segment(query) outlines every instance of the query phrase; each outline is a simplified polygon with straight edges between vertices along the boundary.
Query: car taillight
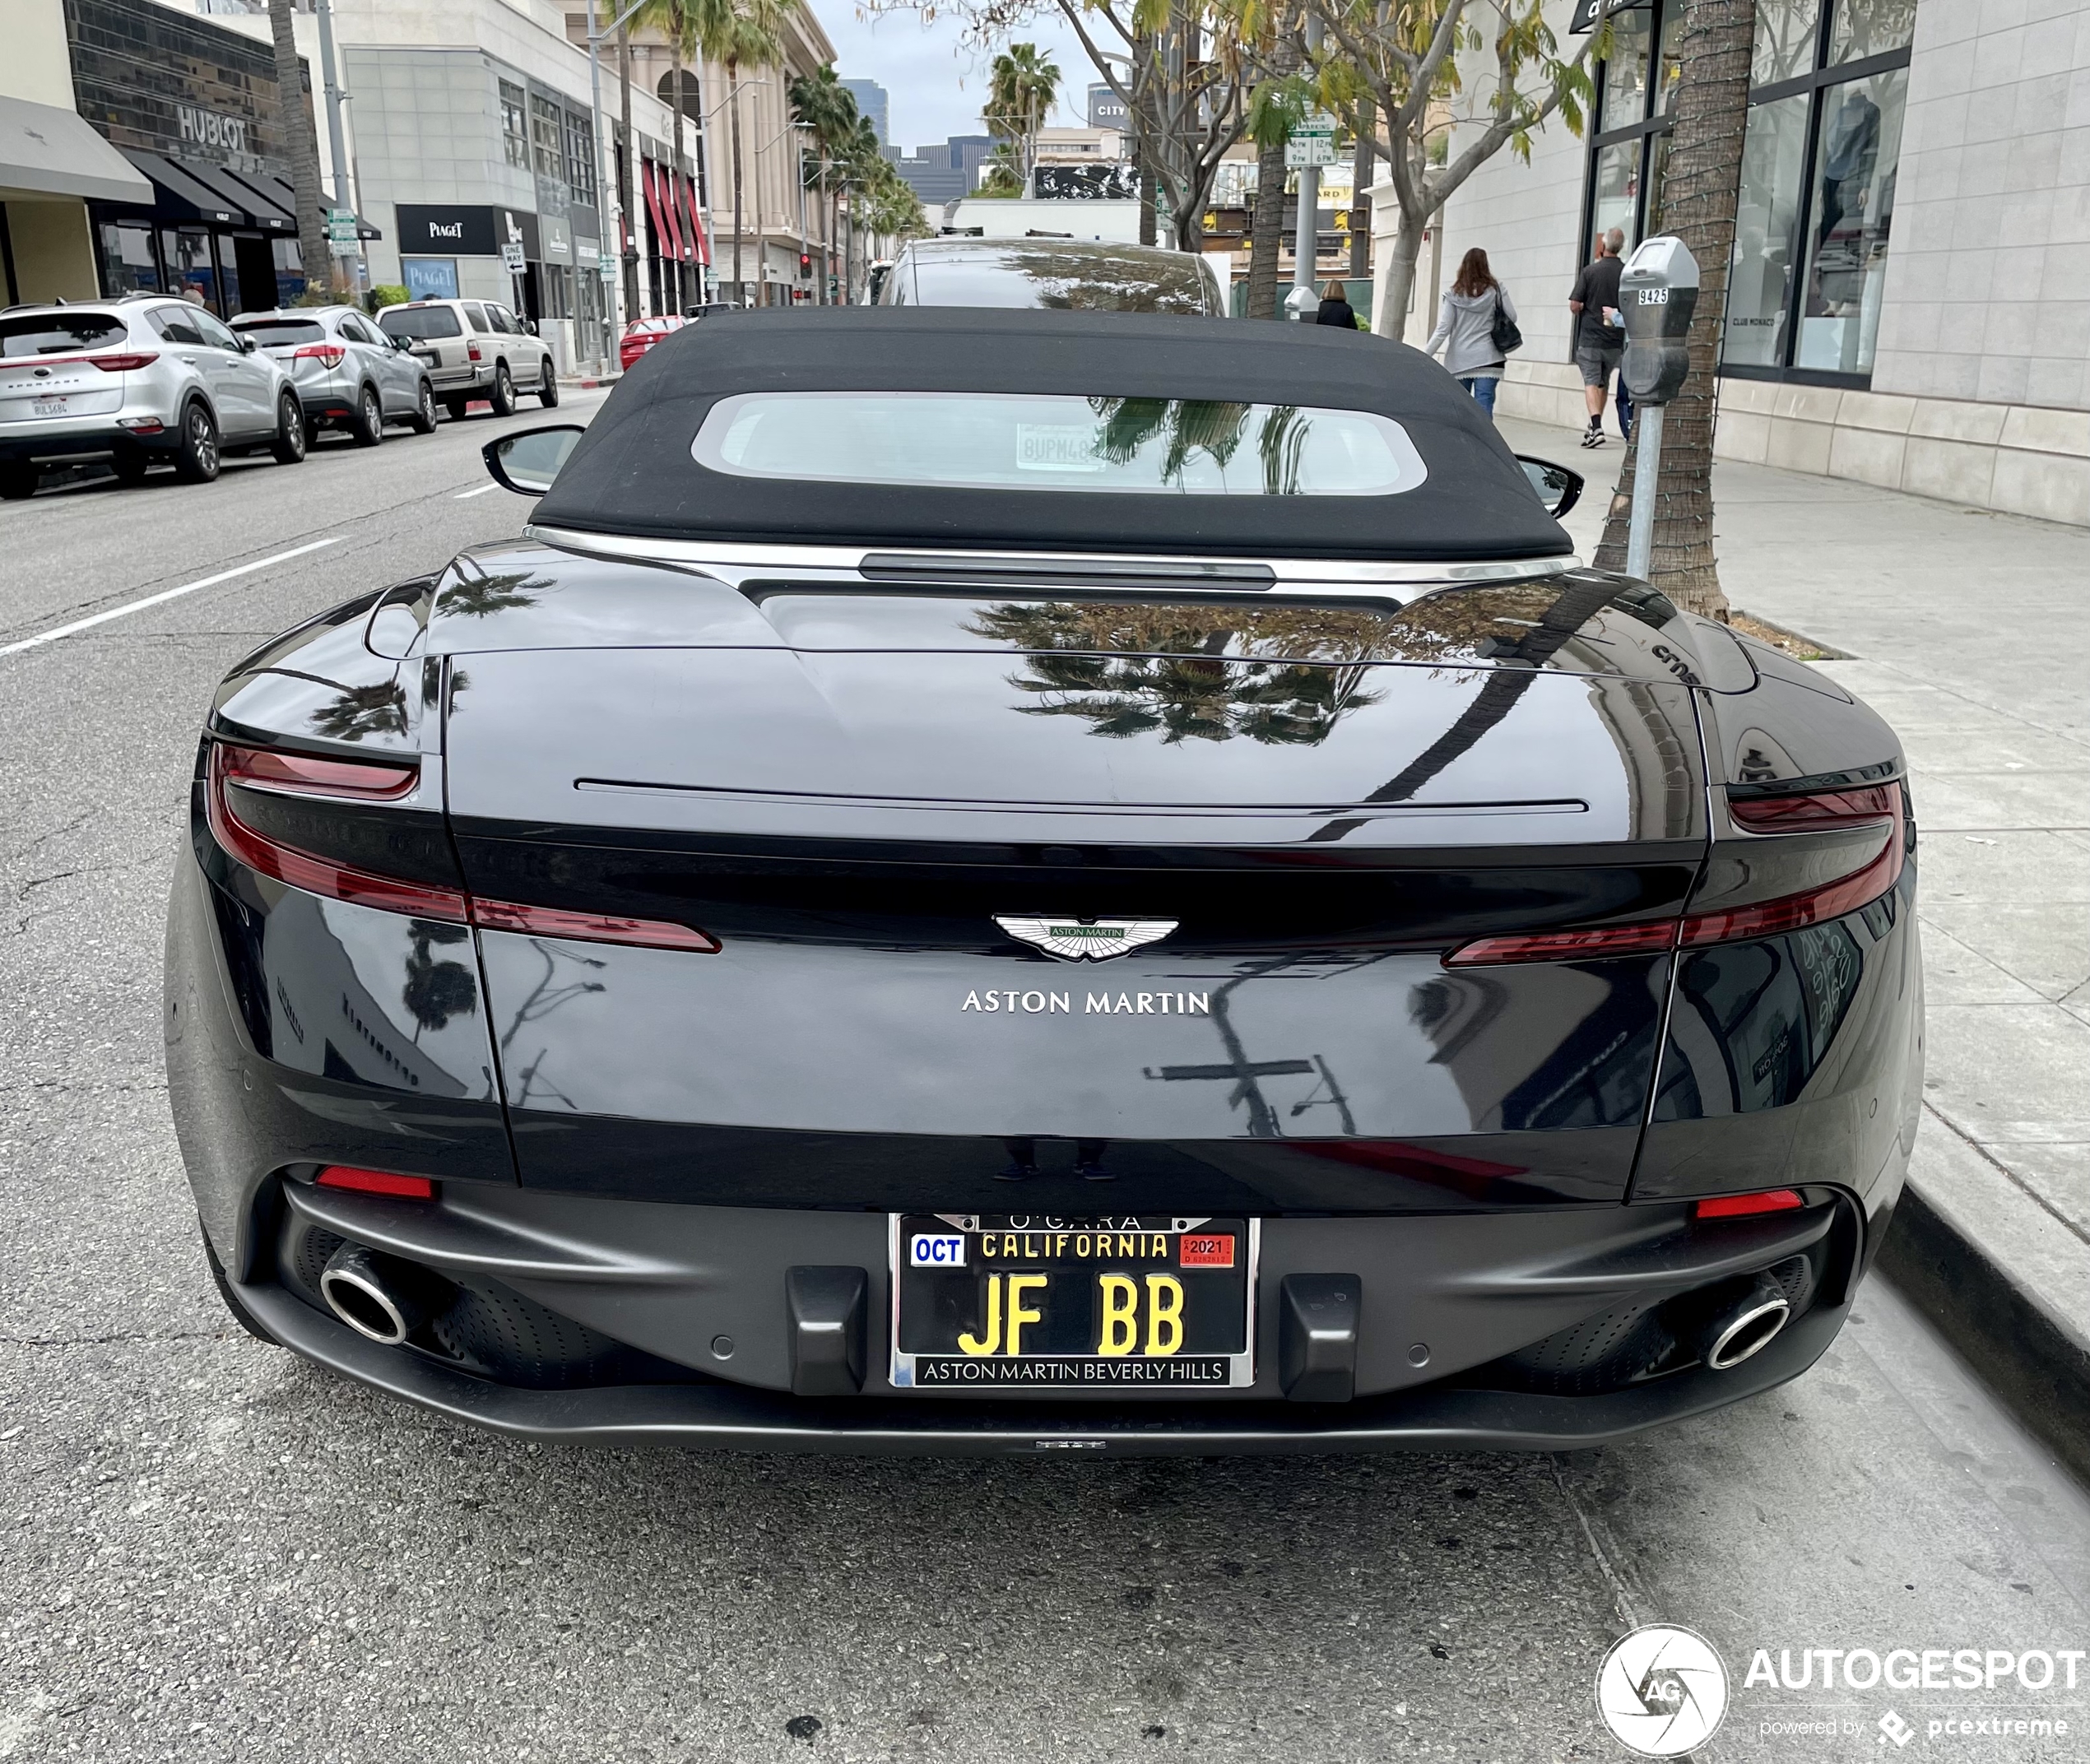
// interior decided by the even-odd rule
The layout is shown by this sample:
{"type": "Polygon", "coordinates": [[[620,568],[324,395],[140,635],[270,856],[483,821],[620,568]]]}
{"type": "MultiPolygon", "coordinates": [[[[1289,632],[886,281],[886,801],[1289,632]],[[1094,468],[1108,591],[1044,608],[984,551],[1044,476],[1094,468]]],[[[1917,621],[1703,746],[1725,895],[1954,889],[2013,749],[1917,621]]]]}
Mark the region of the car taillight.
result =
{"type": "Polygon", "coordinates": [[[476,341],[467,342],[468,358],[471,362],[476,363],[481,361],[483,358],[481,349],[476,341]]]}
{"type": "Polygon", "coordinates": [[[1883,847],[1861,868],[1819,886],[1765,900],[1668,920],[1480,939],[1458,947],[1442,958],[1447,968],[1593,958],[1702,946],[1773,935],[1842,917],[1879,899],[1898,883],[1905,857],[1905,810],[1902,787],[1896,783],[1860,790],[1730,801],[1729,810],[1738,824],[1752,831],[1790,833],[1883,823],[1887,836],[1883,847]]]}
{"type": "Polygon", "coordinates": [[[328,369],[337,367],[346,358],[346,346],[335,343],[306,344],[296,349],[293,359],[314,359],[328,369]]]}
{"type": "Polygon", "coordinates": [[[1804,1204],[1802,1195],[1793,1189],[1778,1189],[1739,1195],[1707,1198],[1696,1202],[1695,1218],[1704,1219],[1744,1217],[1800,1209],[1804,1204]]]}
{"type": "Polygon", "coordinates": [[[134,351],[92,355],[84,358],[104,372],[118,373],[142,369],[157,360],[157,352],[134,351]]]}
{"type": "MultiPolygon", "coordinates": [[[[374,837],[367,817],[373,804],[396,803],[412,793],[420,779],[418,760],[351,761],[218,741],[211,747],[206,790],[207,816],[213,836],[228,855],[258,873],[304,891],[383,911],[540,935],[709,954],[722,949],[715,937],[680,923],[586,912],[474,897],[461,887],[381,870],[347,854],[387,849],[387,841],[374,837]],[[283,798],[293,811],[284,824],[303,836],[301,843],[253,825],[270,798],[283,798]],[[236,808],[230,791],[236,787],[259,797],[245,817],[236,808]],[[330,805],[337,812],[338,827],[325,818],[330,805]],[[312,847],[331,843],[337,849],[325,852],[312,847]]],[[[427,840],[441,855],[424,860],[428,868],[455,870],[445,838],[432,832],[427,840]]]]}
{"type": "Polygon", "coordinates": [[[426,1177],[402,1175],[351,1167],[327,1167],[315,1178],[316,1186],[346,1191],[394,1197],[427,1200],[436,1199],[436,1184],[426,1177]]]}

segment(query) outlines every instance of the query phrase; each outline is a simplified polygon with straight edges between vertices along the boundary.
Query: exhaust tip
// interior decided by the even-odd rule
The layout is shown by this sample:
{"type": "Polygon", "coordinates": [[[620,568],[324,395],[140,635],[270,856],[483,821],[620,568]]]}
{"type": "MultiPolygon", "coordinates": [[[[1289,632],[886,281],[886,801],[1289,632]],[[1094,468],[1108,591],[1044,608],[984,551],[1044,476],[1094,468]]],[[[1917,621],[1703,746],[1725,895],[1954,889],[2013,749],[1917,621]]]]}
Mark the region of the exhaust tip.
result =
{"type": "Polygon", "coordinates": [[[345,1242],[332,1254],[318,1279],[321,1293],[332,1314],[365,1338],[383,1345],[401,1345],[427,1317],[430,1311],[411,1266],[379,1256],[361,1245],[345,1242]]]}
{"type": "Polygon", "coordinates": [[[1739,1302],[1723,1308],[1706,1323],[1703,1335],[1703,1361],[1711,1370],[1725,1372],[1739,1365],[1765,1349],[1781,1331],[1791,1316],[1791,1305],[1781,1285],[1767,1274],[1758,1275],[1748,1293],[1739,1302]]]}

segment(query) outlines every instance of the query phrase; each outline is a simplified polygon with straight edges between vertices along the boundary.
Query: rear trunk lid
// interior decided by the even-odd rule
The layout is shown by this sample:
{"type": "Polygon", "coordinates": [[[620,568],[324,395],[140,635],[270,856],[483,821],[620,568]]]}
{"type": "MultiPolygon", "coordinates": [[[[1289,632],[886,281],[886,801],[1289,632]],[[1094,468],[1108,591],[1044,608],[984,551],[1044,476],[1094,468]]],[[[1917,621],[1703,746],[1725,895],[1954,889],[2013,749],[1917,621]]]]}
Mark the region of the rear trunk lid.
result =
{"type": "Polygon", "coordinates": [[[1035,1169],[1041,1205],[1265,1212],[1607,1199],[1623,1195],[1645,1107],[1667,956],[1451,972],[1440,957],[1479,935],[1678,911],[1706,848],[1704,785],[1689,691],[1636,639],[1595,579],[1491,589],[1432,606],[841,592],[815,584],[682,584],[673,645],[591,641],[555,592],[485,615],[513,639],[563,630],[561,647],[485,648],[453,657],[448,736],[448,805],[471,887],[490,898],[697,926],[721,942],[714,955],[482,931],[490,1001],[526,1181],[747,1204],[1008,1206],[996,1175],[1035,1169]],[[1141,921],[1153,940],[1110,960],[1057,960],[1110,920],[1141,921]]]}

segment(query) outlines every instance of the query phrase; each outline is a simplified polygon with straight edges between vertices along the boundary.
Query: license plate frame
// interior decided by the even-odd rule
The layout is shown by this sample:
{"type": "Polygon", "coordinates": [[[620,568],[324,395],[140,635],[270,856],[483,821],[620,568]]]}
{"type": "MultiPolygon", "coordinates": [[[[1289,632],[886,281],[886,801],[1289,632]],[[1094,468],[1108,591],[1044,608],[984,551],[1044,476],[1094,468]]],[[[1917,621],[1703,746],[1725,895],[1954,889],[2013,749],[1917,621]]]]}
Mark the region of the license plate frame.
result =
{"type": "Polygon", "coordinates": [[[1261,1223],[1256,1217],[923,1213],[889,1213],[889,1381],[897,1390],[1010,1391],[1096,1396],[1139,1390],[1182,1396],[1254,1384],[1261,1223]],[[1000,1293],[988,1313],[987,1278],[1005,1274],[1044,1274],[1061,1283],[1010,1302],[1044,1310],[1051,1321],[1026,1318],[1024,1330],[1049,1338],[1042,1346],[1024,1339],[1012,1358],[999,1337],[1000,1293]],[[1173,1350],[1150,1353],[1140,1331],[1158,1326],[1145,1308],[1149,1298],[1164,1308],[1169,1294],[1146,1290],[1147,1274],[1172,1278],[1178,1288],[1182,1335],[1173,1350]],[[1132,1347],[1103,1353],[1105,1304],[1132,1303],[1132,1347]],[[936,1265],[913,1261],[916,1237],[962,1241],[963,1260],[936,1265]],[[997,1327],[992,1351],[962,1351],[956,1338],[986,1339],[990,1321],[997,1327]],[[1133,1285],[1103,1293],[1103,1274],[1123,1274],[1133,1285]],[[1126,1239],[1144,1238],[1138,1255],[1122,1255],[1126,1239]],[[1093,1346],[1069,1352],[1070,1331],[1093,1346]],[[995,1254],[982,1257],[979,1243],[992,1234],[995,1254]],[[1154,1237],[1166,1240],[1165,1254],[1154,1254],[1154,1237]],[[1011,1237],[1016,1255],[1001,1254],[1011,1237]],[[1230,1260],[1218,1263],[1222,1243],[1230,1260]]]}

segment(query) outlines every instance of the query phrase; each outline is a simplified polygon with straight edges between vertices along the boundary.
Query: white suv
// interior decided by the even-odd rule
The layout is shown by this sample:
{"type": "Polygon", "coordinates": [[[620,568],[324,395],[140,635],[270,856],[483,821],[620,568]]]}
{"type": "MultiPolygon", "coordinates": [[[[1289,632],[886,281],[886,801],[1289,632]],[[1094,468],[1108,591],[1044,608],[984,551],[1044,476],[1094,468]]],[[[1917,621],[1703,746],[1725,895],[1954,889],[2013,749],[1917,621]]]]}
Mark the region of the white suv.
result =
{"type": "Polygon", "coordinates": [[[23,305],[0,310],[0,497],[21,500],[35,494],[44,464],[84,457],[106,457],[121,481],[139,482],[155,462],[171,462],[178,476],[192,482],[214,480],[225,453],[266,448],[283,464],[304,457],[307,430],[300,400],[282,367],[197,305],[176,298],[154,296],[69,305],[23,305]]]}
{"type": "Polygon", "coordinates": [[[486,398],[499,417],[513,414],[519,395],[535,395],[545,408],[555,407],[560,396],[551,349],[536,335],[529,323],[495,301],[444,298],[383,307],[377,313],[378,326],[391,338],[405,341],[426,368],[435,392],[453,419],[462,417],[471,399],[486,398]]]}

